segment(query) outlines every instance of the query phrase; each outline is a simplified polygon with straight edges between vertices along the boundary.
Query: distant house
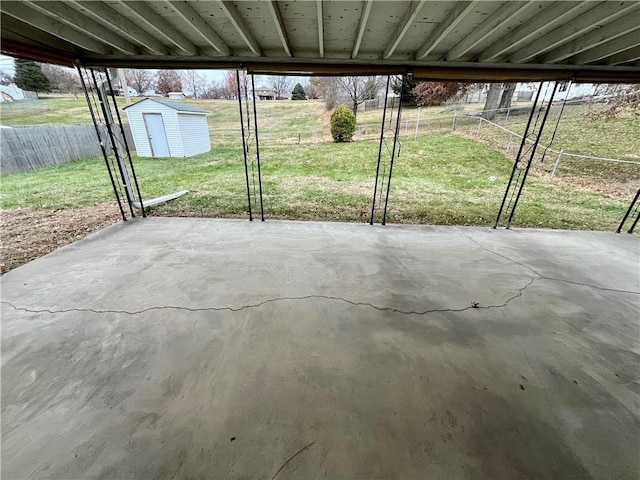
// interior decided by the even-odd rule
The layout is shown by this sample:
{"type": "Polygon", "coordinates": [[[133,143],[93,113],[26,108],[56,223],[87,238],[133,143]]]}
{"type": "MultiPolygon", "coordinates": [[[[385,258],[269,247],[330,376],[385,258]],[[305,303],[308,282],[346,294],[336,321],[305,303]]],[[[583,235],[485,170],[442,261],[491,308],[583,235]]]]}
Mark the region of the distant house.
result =
{"type": "Polygon", "coordinates": [[[22,90],[14,84],[6,86],[4,85],[0,85],[0,102],[23,100],[30,98],[38,98],[36,93],[22,90]]]}
{"type": "MultiPolygon", "coordinates": [[[[554,96],[554,101],[567,100],[572,100],[581,99],[587,97],[592,97],[596,92],[597,85],[590,83],[571,83],[566,81],[564,82],[559,82],[558,87],[554,96]]],[[[540,98],[544,101],[548,101],[551,97],[553,91],[553,87],[551,84],[547,89],[547,84],[543,85],[540,98]]]]}
{"type": "Polygon", "coordinates": [[[174,100],[184,100],[185,98],[185,94],[182,92],[169,92],[168,95],[169,99],[174,100]]]}
{"type": "Polygon", "coordinates": [[[255,91],[255,96],[260,100],[275,100],[277,99],[277,95],[275,90],[266,88],[262,87],[264,88],[256,88],[255,91]]]}
{"type": "Polygon", "coordinates": [[[138,156],[145,157],[187,157],[202,153],[208,152],[211,148],[210,140],[206,116],[209,115],[207,111],[186,103],[157,98],[147,98],[124,108],[127,114],[138,156]]]}
{"type": "MultiPolygon", "coordinates": [[[[124,88],[122,88],[120,84],[117,84],[113,85],[114,89],[112,93],[116,96],[123,96],[125,95],[124,88]]],[[[134,88],[130,87],[128,87],[128,92],[130,96],[134,97],[138,97],[139,93],[134,88]]]]}

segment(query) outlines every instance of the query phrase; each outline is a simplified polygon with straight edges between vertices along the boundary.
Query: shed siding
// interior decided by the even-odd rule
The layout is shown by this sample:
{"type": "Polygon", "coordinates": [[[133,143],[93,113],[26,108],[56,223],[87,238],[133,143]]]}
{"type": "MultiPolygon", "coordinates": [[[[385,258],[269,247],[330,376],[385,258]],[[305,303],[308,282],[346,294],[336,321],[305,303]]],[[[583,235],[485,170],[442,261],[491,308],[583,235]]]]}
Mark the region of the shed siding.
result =
{"type": "Polygon", "coordinates": [[[152,154],[143,117],[143,113],[161,113],[163,118],[168,143],[171,157],[181,157],[185,156],[182,143],[177,111],[172,108],[156,102],[148,101],[143,101],[126,109],[133,136],[137,154],[142,157],[151,157],[152,154]]]}
{"type": "Polygon", "coordinates": [[[206,115],[192,114],[177,113],[178,121],[182,138],[184,156],[190,156],[210,151],[211,147],[206,115]]]}

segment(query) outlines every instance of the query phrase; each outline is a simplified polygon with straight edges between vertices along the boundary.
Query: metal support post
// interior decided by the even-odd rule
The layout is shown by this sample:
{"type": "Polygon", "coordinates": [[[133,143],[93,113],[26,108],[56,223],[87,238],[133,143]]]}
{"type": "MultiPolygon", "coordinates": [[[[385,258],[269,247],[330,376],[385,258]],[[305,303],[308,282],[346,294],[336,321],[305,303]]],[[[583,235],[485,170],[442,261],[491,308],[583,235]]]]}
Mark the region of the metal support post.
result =
{"type": "MultiPolygon", "coordinates": [[[[544,97],[540,98],[544,82],[540,82],[523,135],[513,165],[511,172],[493,228],[497,228],[503,213],[508,211],[508,217],[506,228],[509,228],[516,208],[535,155],[553,101],[553,97],[559,84],[555,82],[543,119],[539,127],[538,122],[542,108],[539,104],[544,103],[544,97]],[[524,169],[519,169],[520,161],[530,153],[529,159],[524,169]],[[532,148],[525,153],[527,142],[532,141],[530,137],[535,135],[532,148]],[[533,122],[534,115],[537,119],[533,122]]],[[[549,88],[549,84],[546,85],[545,95],[549,88]]]]}
{"type": "Polygon", "coordinates": [[[376,203],[376,198],[378,190],[379,176],[382,157],[382,152],[384,140],[384,136],[386,123],[387,105],[389,91],[390,81],[390,77],[388,74],[386,85],[382,119],[378,153],[376,171],[373,199],[372,200],[372,204],[370,221],[370,225],[374,225],[374,218],[376,203]]]}
{"type": "Polygon", "coordinates": [[[537,134],[533,148],[531,150],[531,155],[525,168],[523,176],[519,186],[517,194],[507,221],[506,228],[509,228],[513,218],[529,172],[531,166],[533,162],[537,146],[538,146],[550,111],[554,96],[557,90],[558,84],[556,81],[541,124],[537,134]]]}
{"type": "MultiPolygon", "coordinates": [[[[546,147],[551,147],[556,136],[560,121],[563,114],[566,103],[572,88],[575,76],[569,82],[568,88],[565,97],[562,102],[561,107],[557,116],[556,122],[550,139],[546,147]]],[[[541,160],[541,164],[544,161],[548,148],[544,152],[541,160]]]]}
{"type": "Polygon", "coordinates": [[[540,84],[524,131],[517,154],[515,158],[511,173],[505,191],[493,229],[497,228],[504,209],[506,205],[508,196],[514,181],[515,176],[518,169],[518,166],[527,142],[532,122],[535,115],[536,105],[537,107],[542,87],[542,81],[540,84]]]}
{"type": "Polygon", "coordinates": [[[640,195],[640,189],[638,189],[622,220],[617,228],[616,233],[620,233],[623,228],[627,220],[631,215],[635,206],[636,213],[636,217],[627,233],[633,233],[640,217],[640,201],[639,203],[640,195]]]}
{"type": "Polygon", "coordinates": [[[638,207],[636,207],[636,216],[634,221],[632,224],[632,225],[628,231],[629,234],[633,233],[635,228],[637,225],[640,218],[640,211],[638,211],[638,207]]]}
{"type": "Polygon", "coordinates": [[[242,79],[237,69],[236,74],[238,101],[243,142],[243,155],[245,166],[245,176],[249,213],[249,220],[252,221],[255,213],[253,209],[260,207],[259,215],[264,222],[263,191],[261,177],[261,171],[260,148],[258,130],[258,122],[254,78],[251,74],[251,85],[247,80],[247,74],[243,73],[242,79]],[[249,99],[249,88],[251,88],[251,99],[249,99]],[[251,124],[253,119],[253,127],[251,124]]]}
{"type": "MultiPolygon", "coordinates": [[[[107,72],[106,76],[109,89],[113,104],[113,109],[115,110],[119,128],[122,137],[122,141],[129,164],[135,187],[138,201],[134,202],[134,206],[139,207],[144,218],[146,215],[138,181],[137,178],[128,143],[117,103],[111,81],[107,72]]],[[[128,88],[125,83],[124,87],[126,92],[128,92],[128,88]]],[[[125,171],[127,167],[125,163],[124,167],[125,171]]],[[[120,68],[119,72],[123,70],[120,68]]],[[[123,163],[124,159],[122,159],[123,163]]],[[[127,177],[129,179],[128,174],[127,177]]]]}
{"type": "Polygon", "coordinates": [[[116,162],[125,188],[125,192],[129,207],[131,216],[135,217],[133,205],[132,191],[130,185],[130,181],[121,157],[112,127],[112,120],[107,98],[105,98],[104,92],[98,84],[96,78],[94,70],[91,68],[91,76],[98,93],[99,100],[105,121],[105,124],[114,154],[116,157],[116,162]]]}
{"type": "Polygon", "coordinates": [[[90,96],[81,67],[79,62],[77,62],[76,66],[80,79],[92,120],[101,149],[102,153],[112,186],[114,193],[123,221],[127,220],[122,204],[121,199],[111,167],[109,163],[108,155],[103,141],[101,137],[98,121],[91,102],[90,96]]]}
{"type": "Polygon", "coordinates": [[[254,125],[256,148],[256,158],[258,173],[260,207],[261,221],[264,221],[263,194],[261,176],[261,168],[260,155],[259,142],[258,125],[258,121],[256,103],[255,87],[254,80],[254,76],[252,73],[251,78],[252,93],[253,105],[254,121],[254,125]]]}
{"type": "Polygon", "coordinates": [[[245,170],[245,174],[247,193],[249,220],[253,221],[252,211],[248,164],[248,149],[247,140],[245,132],[245,125],[243,116],[242,95],[240,81],[240,75],[238,70],[236,70],[237,94],[241,127],[243,150],[243,154],[245,170]]]}
{"type": "Polygon", "coordinates": [[[395,128],[393,146],[390,159],[386,193],[383,214],[382,225],[386,225],[386,217],[388,208],[388,204],[393,167],[396,156],[396,148],[398,148],[398,157],[400,149],[399,138],[401,124],[402,106],[402,98],[405,92],[407,85],[407,74],[404,74],[402,81],[401,92],[399,98],[399,103],[397,111],[396,127],[395,128]]]}

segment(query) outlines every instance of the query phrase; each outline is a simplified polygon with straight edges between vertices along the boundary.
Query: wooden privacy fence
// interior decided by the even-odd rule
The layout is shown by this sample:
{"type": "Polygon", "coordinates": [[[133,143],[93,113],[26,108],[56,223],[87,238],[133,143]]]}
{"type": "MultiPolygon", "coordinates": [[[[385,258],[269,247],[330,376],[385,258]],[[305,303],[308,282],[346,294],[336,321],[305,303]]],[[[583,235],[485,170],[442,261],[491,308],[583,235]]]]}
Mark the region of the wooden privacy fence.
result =
{"type": "MultiPolygon", "coordinates": [[[[14,173],[91,157],[101,156],[102,152],[96,135],[95,128],[91,123],[81,125],[55,125],[21,126],[5,128],[0,128],[0,174],[14,173]]],[[[129,125],[123,124],[129,147],[133,150],[134,146],[129,125]]],[[[110,146],[105,125],[101,125],[101,138],[105,139],[104,144],[110,146]]],[[[117,129],[117,137],[121,142],[121,132],[117,129]]]]}

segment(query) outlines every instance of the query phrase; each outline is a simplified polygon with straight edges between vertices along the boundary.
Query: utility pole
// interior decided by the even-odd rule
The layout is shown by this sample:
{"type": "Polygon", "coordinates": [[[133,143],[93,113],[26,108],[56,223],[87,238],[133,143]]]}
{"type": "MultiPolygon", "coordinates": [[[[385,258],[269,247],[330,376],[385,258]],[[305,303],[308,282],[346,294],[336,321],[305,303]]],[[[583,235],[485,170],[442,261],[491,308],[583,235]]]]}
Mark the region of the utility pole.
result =
{"type": "Polygon", "coordinates": [[[125,99],[127,105],[131,105],[131,100],[125,75],[124,70],[125,69],[119,68],[117,70],[120,83],[124,93],[125,99]]]}

